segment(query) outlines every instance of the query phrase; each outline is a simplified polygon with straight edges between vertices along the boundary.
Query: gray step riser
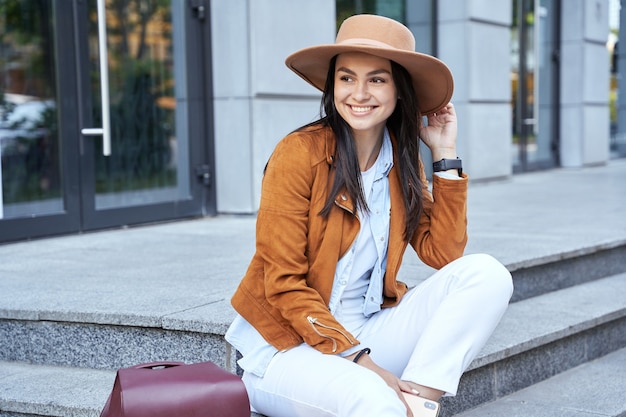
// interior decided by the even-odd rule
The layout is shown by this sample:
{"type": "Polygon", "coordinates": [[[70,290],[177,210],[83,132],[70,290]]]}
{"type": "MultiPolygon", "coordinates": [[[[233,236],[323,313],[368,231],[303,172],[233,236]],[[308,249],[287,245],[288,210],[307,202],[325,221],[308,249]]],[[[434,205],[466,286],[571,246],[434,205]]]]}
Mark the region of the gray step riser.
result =
{"type": "MultiPolygon", "coordinates": [[[[0,359],[41,364],[113,369],[156,360],[174,360],[188,362],[210,360],[231,371],[236,369],[234,353],[221,335],[146,327],[65,322],[0,319],[0,359]]],[[[456,398],[444,398],[444,411],[441,417],[447,417],[518,390],[599,356],[626,346],[626,316],[533,349],[472,370],[465,374],[459,393],[456,398]]],[[[626,270],[626,245],[587,255],[514,271],[516,290],[515,301],[538,295],[532,292],[532,286],[540,286],[539,294],[602,278],[626,270]]],[[[32,417],[26,414],[5,415],[0,413],[0,417],[32,417]]]]}
{"type": "MultiPolygon", "coordinates": [[[[470,371],[463,376],[458,394],[453,398],[446,398],[442,400],[443,409],[440,417],[451,417],[461,412],[501,397],[546,379],[552,376],[617,350],[626,346],[626,316],[601,325],[508,358],[470,371]]],[[[0,412],[0,417],[40,417],[29,414],[0,412]]],[[[83,416],[92,415],[89,410],[72,410],[71,415],[83,416]]]]}
{"type": "Polygon", "coordinates": [[[515,289],[511,301],[515,302],[550,292],[621,273],[626,272],[626,246],[619,246],[614,248],[597,251],[593,253],[547,263],[527,268],[520,268],[512,272],[515,289]]]}
{"type": "MultiPolygon", "coordinates": [[[[141,362],[179,358],[183,361],[211,360],[230,370],[236,370],[235,360],[232,356],[230,346],[224,342],[222,335],[161,329],[157,328],[115,325],[10,319],[0,319],[0,359],[45,364],[57,364],[73,366],[115,369],[141,362]]],[[[518,301],[547,292],[602,278],[626,270],[626,245],[586,255],[525,269],[520,269],[513,272],[515,287],[513,301],[518,301]]]]}
{"type": "Polygon", "coordinates": [[[442,402],[443,410],[439,417],[449,417],[484,403],[492,401],[537,383],[572,368],[620,349],[626,347],[626,316],[569,336],[507,358],[503,360],[472,370],[464,374],[456,397],[443,397],[442,402]]]}
{"type": "MultiPolygon", "coordinates": [[[[0,355],[3,360],[59,365],[114,369],[139,363],[157,360],[180,360],[186,362],[212,360],[228,369],[234,369],[230,348],[220,336],[153,329],[62,323],[14,321],[0,322],[0,355]],[[9,334],[15,335],[11,343],[6,344],[9,334]]],[[[486,402],[491,401],[546,379],[561,372],[626,346],[626,316],[614,320],[552,342],[469,371],[463,377],[457,397],[443,399],[444,411],[441,417],[448,417],[486,402]]]]}
{"type": "Polygon", "coordinates": [[[187,362],[212,361],[225,369],[234,370],[236,365],[233,350],[221,335],[150,328],[45,321],[0,320],[0,360],[101,369],[116,369],[133,365],[139,363],[169,360],[187,362]]]}

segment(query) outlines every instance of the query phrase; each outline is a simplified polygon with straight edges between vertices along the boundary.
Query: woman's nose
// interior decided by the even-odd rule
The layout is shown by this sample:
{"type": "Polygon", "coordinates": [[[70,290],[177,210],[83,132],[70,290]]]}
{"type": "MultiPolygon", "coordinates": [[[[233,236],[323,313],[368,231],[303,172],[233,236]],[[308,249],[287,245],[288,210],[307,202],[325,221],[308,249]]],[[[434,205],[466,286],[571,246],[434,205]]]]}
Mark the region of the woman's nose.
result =
{"type": "Polygon", "coordinates": [[[361,82],[357,83],[356,84],[352,95],[356,100],[361,101],[369,99],[370,95],[369,96],[369,91],[367,83],[359,83],[361,82]]]}

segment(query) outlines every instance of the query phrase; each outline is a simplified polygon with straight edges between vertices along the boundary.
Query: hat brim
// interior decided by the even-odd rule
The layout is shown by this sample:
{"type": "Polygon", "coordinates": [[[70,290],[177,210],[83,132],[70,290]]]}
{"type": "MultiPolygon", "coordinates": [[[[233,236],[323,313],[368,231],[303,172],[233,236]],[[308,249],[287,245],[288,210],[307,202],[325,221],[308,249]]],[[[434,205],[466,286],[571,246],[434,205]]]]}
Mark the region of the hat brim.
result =
{"type": "Polygon", "coordinates": [[[295,52],[287,57],[285,61],[286,65],[298,75],[319,90],[323,91],[330,61],[337,54],[349,52],[362,52],[391,60],[404,67],[411,76],[420,112],[425,115],[435,113],[449,103],[453,93],[453,78],[450,70],[443,62],[436,58],[425,54],[364,44],[351,45],[333,44],[305,48],[295,52]]]}

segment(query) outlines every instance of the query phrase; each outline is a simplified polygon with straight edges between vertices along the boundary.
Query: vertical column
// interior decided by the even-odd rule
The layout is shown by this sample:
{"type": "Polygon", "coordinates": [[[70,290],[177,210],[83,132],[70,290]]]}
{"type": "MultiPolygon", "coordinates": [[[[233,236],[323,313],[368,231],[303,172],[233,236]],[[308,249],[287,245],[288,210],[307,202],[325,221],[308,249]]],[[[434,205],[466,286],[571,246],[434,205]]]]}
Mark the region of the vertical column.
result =
{"type": "Polygon", "coordinates": [[[511,174],[511,109],[510,50],[510,29],[512,14],[511,1],[490,2],[471,0],[460,2],[456,0],[438,0],[438,41],[439,57],[451,67],[455,80],[455,92],[453,98],[459,118],[459,140],[458,151],[470,176],[474,179],[482,179],[507,176],[511,174]]]}
{"type": "Polygon", "coordinates": [[[276,144],[280,139],[298,127],[319,118],[321,93],[287,68],[284,62],[288,55],[302,48],[320,44],[334,44],[336,33],[336,5],[334,0],[299,1],[287,0],[250,0],[251,68],[252,110],[253,190],[255,209],[260,198],[261,182],[264,167],[276,144]]]}
{"type": "Polygon", "coordinates": [[[248,0],[210,1],[211,13],[212,54],[214,130],[216,206],[218,213],[249,213],[253,210],[251,174],[252,165],[251,132],[250,48],[249,11],[248,0]]]}
{"type": "MultiPolygon", "coordinates": [[[[411,30],[414,35],[416,43],[416,51],[437,56],[438,52],[436,46],[437,37],[435,36],[436,24],[432,20],[436,20],[437,12],[437,7],[434,7],[434,0],[405,0],[406,8],[406,25],[411,30]]],[[[427,177],[432,178],[432,156],[427,146],[421,143],[420,152],[421,158],[424,165],[427,177]]]]}
{"type": "Polygon", "coordinates": [[[284,64],[285,57],[298,49],[316,44],[333,43],[335,38],[335,0],[298,1],[288,0],[230,0],[210,2],[212,15],[215,128],[217,207],[220,213],[254,213],[258,207],[263,169],[276,143],[284,136],[296,128],[317,118],[321,93],[291,72],[284,64]]]}
{"type": "Polygon", "coordinates": [[[562,2],[561,89],[561,136],[560,141],[561,163],[563,167],[576,167],[604,163],[608,160],[609,144],[609,57],[606,46],[609,28],[608,13],[608,0],[569,0],[562,2]]]}

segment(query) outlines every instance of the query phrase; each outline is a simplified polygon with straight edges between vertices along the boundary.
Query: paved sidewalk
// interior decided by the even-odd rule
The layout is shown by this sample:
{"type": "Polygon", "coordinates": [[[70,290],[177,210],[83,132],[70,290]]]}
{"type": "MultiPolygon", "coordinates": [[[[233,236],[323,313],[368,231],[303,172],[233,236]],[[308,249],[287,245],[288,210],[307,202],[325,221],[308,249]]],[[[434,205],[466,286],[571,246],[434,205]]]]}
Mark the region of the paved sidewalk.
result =
{"type": "MultiPolygon", "coordinates": [[[[223,331],[233,314],[228,302],[254,251],[255,216],[219,216],[200,219],[0,245],[0,316],[15,315],[22,319],[54,319],[149,326],[160,325],[166,320],[198,321],[205,331],[207,326],[223,331]],[[47,291],[31,291],[45,287],[47,291]]],[[[587,253],[598,247],[611,248],[626,243],[626,160],[621,159],[604,166],[581,169],[558,169],[542,172],[516,175],[505,181],[471,184],[469,196],[469,242],[466,253],[484,252],[492,254],[512,270],[533,265],[543,260],[556,259],[587,253]]],[[[422,264],[412,251],[407,251],[400,278],[412,285],[428,276],[430,269],[422,264]]]]}

